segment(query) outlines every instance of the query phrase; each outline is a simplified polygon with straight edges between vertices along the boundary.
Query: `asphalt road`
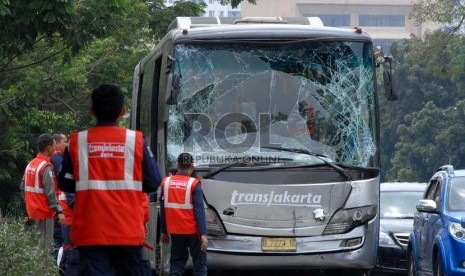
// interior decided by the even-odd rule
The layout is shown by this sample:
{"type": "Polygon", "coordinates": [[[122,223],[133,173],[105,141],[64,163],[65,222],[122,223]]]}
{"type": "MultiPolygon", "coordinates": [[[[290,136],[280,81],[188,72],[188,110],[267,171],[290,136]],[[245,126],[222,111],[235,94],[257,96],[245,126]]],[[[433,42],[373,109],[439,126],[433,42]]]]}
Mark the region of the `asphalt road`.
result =
{"type": "MultiPolygon", "coordinates": [[[[209,276],[339,276],[342,274],[338,271],[329,271],[307,270],[302,269],[298,270],[294,269],[295,270],[244,270],[212,271],[208,271],[209,276]]],[[[184,274],[187,276],[191,276],[193,274],[190,272],[184,274]]]]}

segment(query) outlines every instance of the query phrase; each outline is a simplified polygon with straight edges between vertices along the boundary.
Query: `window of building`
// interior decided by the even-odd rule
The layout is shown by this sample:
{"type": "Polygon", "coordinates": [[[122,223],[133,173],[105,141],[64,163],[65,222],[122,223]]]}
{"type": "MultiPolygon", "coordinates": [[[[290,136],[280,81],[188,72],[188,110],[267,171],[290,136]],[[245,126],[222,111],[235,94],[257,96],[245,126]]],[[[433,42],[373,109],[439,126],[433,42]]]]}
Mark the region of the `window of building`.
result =
{"type": "Polygon", "coordinates": [[[349,27],[350,25],[350,15],[348,14],[304,14],[305,17],[319,17],[322,21],[325,26],[336,27],[349,27]]]}
{"type": "Polygon", "coordinates": [[[216,0],[209,0],[209,4],[214,4],[214,1],[216,0]]]}
{"type": "Polygon", "coordinates": [[[228,17],[240,17],[241,15],[240,11],[228,11],[228,17]]]}
{"type": "Polygon", "coordinates": [[[391,27],[405,27],[405,16],[403,15],[360,15],[359,18],[359,25],[362,26],[370,26],[391,27]]]}
{"type": "Polygon", "coordinates": [[[219,11],[218,14],[219,17],[224,17],[224,11],[219,11]]]}
{"type": "Polygon", "coordinates": [[[209,17],[214,17],[215,16],[215,12],[211,10],[208,12],[209,17]]]}

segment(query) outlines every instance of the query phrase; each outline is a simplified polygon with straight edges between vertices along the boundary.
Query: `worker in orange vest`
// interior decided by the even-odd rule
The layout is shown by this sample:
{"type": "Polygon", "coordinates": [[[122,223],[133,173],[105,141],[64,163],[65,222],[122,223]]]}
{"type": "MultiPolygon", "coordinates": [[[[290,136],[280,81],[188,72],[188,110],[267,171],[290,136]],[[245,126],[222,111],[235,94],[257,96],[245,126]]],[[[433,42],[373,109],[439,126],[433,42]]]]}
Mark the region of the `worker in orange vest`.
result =
{"type": "MultiPolygon", "coordinates": [[[[59,202],[65,216],[65,222],[60,226],[60,230],[55,228],[54,235],[54,241],[56,246],[59,241],[63,249],[62,255],[61,259],[59,263],[60,275],[64,275],[64,273],[69,266],[70,260],[69,262],[71,251],[69,250],[75,249],[71,243],[69,234],[73,216],[71,207],[74,203],[74,194],[60,191],[59,202]],[[59,235],[57,230],[59,230],[59,235]]],[[[68,144],[68,140],[66,135],[62,133],[57,133],[52,135],[56,142],[56,147],[54,155],[51,158],[51,162],[53,165],[55,174],[58,175],[62,165],[63,158],[63,154],[68,144]]],[[[77,252],[73,252],[72,254],[77,254],[77,252]]]]}
{"type": "MultiPolygon", "coordinates": [[[[60,191],[58,197],[60,205],[63,209],[63,213],[65,216],[65,224],[61,225],[55,220],[53,238],[54,242],[54,252],[53,254],[56,260],[57,259],[59,250],[64,244],[64,238],[62,232],[62,227],[66,227],[69,221],[69,213],[67,210],[67,204],[61,199],[65,197],[65,194],[60,191]]],[[[54,170],[55,176],[58,176],[59,170],[61,169],[62,157],[64,150],[67,145],[67,139],[66,135],[62,134],[53,134],[52,136],[56,142],[55,147],[55,151],[50,160],[53,166],[54,170]]]]}
{"type": "Polygon", "coordinates": [[[171,246],[170,269],[169,276],[173,275],[179,276],[183,275],[189,251],[193,261],[193,276],[207,276],[206,255],[206,251],[208,247],[208,243],[203,195],[199,179],[192,176],[194,170],[193,161],[193,157],[187,153],[183,153],[178,156],[177,163],[178,172],[174,176],[167,177],[162,180],[161,198],[160,202],[161,238],[163,243],[168,244],[171,240],[171,246]]]}
{"type": "Polygon", "coordinates": [[[153,154],[146,144],[141,132],[118,127],[118,123],[126,111],[124,104],[124,95],[118,86],[104,84],[93,90],[91,114],[97,118],[96,126],[87,130],[73,133],[70,138],[68,147],[65,151],[61,170],[59,176],[59,187],[63,192],[76,193],[73,211],[73,221],[71,227],[71,240],[79,252],[79,269],[80,275],[143,275],[147,268],[142,266],[142,247],[145,238],[144,221],[144,208],[141,203],[144,193],[154,193],[162,180],[155,162],[153,154]]]}
{"type": "Polygon", "coordinates": [[[50,157],[54,154],[55,148],[55,142],[52,136],[48,134],[43,134],[38,137],[37,141],[39,152],[35,158],[28,164],[21,182],[21,189],[24,195],[28,218],[34,222],[34,226],[37,228],[40,235],[40,246],[47,250],[51,249],[51,245],[53,234],[53,219],[56,218],[60,224],[64,223],[65,217],[59,204],[58,199],[59,192],[57,188],[55,175],[53,170],[53,166],[50,162],[50,157]]]}

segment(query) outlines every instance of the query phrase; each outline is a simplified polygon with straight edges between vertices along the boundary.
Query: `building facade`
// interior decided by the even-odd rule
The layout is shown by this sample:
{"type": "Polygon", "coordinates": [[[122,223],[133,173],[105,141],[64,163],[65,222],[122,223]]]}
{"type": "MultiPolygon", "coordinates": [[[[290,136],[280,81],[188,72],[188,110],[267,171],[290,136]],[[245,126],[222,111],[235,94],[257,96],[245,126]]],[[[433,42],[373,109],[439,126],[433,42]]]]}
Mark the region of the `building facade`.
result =
{"type": "MultiPolygon", "coordinates": [[[[236,8],[232,8],[231,4],[226,5],[222,5],[219,0],[191,0],[191,2],[194,2],[199,3],[203,2],[207,4],[207,8],[205,8],[205,12],[204,17],[241,17],[241,13],[240,6],[236,8]]],[[[167,6],[171,6],[178,0],[165,0],[166,7],[167,6]]]]}
{"type": "Polygon", "coordinates": [[[249,4],[246,0],[241,5],[241,13],[243,17],[309,17],[316,16],[321,18],[325,26],[342,27],[352,28],[359,27],[369,33],[374,40],[375,44],[380,45],[388,51],[391,43],[396,40],[409,38],[413,36],[417,36],[422,37],[425,31],[435,27],[424,24],[416,24],[414,20],[408,17],[413,7],[412,0],[392,0],[388,1],[384,0],[320,0],[257,0],[255,5],[249,4]]]}

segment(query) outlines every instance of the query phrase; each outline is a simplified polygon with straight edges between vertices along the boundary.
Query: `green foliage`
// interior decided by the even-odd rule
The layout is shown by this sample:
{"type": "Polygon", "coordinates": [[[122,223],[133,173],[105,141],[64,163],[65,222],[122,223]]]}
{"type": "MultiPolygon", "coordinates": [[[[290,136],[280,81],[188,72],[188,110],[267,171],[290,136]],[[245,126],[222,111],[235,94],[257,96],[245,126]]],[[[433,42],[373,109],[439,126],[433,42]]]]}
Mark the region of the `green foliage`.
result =
{"type": "Polygon", "coordinates": [[[36,137],[43,133],[68,133],[89,127],[94,123],[89,113],[91,91],[101,83],[113,83],[121,87],[127,99],[126,104],[130,107],[132,80],[134,69],[140,59],[148,53],[155,42],[159,40],[168,26],[152,22],[165,14],[171,18],[178,16],[194,16],[203,14],[203,6],[192,3],[181,3],[168,10],[161,1],[119,0],[100,1],[94,0],[40,0],[36,1],[14,0],[0,0],[0,91],[0,184],[2,191],[0,195],[0,209],[6,214],[14,216],[24,215],[24,203],[20,194],[19,185],[25,167],[36,153],[36,137]],[[150,29],[151,25],[164,31],[157,35],[155,31],[150,29]]]}
{"type": "Polygon", "coordinates": [[[423,0],[417,1],[413,4],[413,9],[411,13],[411,17],[415,19],[418,23],[429,22],[435,22],[447,25],[447,31],[449,34],[453,33],[458,32],[462,29],[465,17],[465,4],[463,1],[451,0],[423,0]]]}
{"type": "Polygon", "coordinates": [[[9,0],[0,0],[0,16],[9,15],[11,13],[9,8],[6,6],[9,4],[9,0]]]}
{"type": "MultiPolygon", "coordinates": [[[[72,25],[75,20],[74,11],[74,1],[66,1],[44,0],[39,1],[15,0],[2,1],[1,7],[2,15],[0,18],[0,36],[4,42],[0,44],[0,50],[2,60],[5,56],[9,62],[12,58],[21,54],[25,51],[31,51],[38,40],[52,38],[55,33],[64,35],[68,25],[72,25]]],[[[0,72],[5,68],[0,67],[0,72]]]]}
{"type": "Polygon", "coordinates": [[[465,168],[465,143],[463,142],[464,132],[463,120],[464,110],[463,96],[465,92],[463,67],[465,69],[465,47],[464,38],[457,35],[450,35],[439,31],[426,35],[424,40],[414,39],[395,44],[392,48],[394,56],[397,60],[398,87],[400,88],[400,99],[396,102],[387,103],[381,99],[381,140],[383,157],[382,162],[383,168],[387,169],[385,178],[390,181],[427,181],[438,167],[445,164],[451,164],[458,168],[465,168]],[[443,39],[446,36],[450,36],[446,44],[443,39]]]}
{"type": "Polygon", "coordinates": [[[203,14],[204,10],[207,6],[204,2],[197,4],[193,2],[183,0],[177,1],[170,7],[166,7],[163,0],[156,0],[148,4],[149,9],[152,16],[149,25],[152,31],[155,42],[162,38],[167,31],[169,24],[178,16],[198,16],[203,14]]]}
{"type": "MultiPolygon", "coordinates": [[[[157,41],[163,37],[166,32],[168,27],[173,20],[178,16],[185,16],[189,17],[196,16],[200,16],[205,13],[205,9],[208,5],[204,2],[197,4],[187,0],[181,0],[175,1],[173,6],[166,7],[163,0],[156,0],[148,2],[149,11],[150,9],[151,19],[149,25],[152,32],[154,41],[157,41]]],[[[230,4],[235,9],[243,0],[215,0],[224,5],[230,4]]],[[[252,4],[256,4],[256,0],[246,0],[252,4]]]]}
{"type": "MultiPolygon", "coordinates": [[[[219,2],[223,5],[231,4],[232,7],[235,8],[242,2],[245,0],[218,0],[218,2],[219,2]]],[[[252,4],[256,4],[256,0],[248,0],[248,2],[252,4]]]]}
{"type": "Polygon", "coordinates": [[[0,216],[0,270],[4,276],[29,275],[58,275],[58,268],[52,256],[48,253],[38,248],[38,240],[32,233],[31,229],[28,228],[23,221],[4,218],[0,216]]]}

